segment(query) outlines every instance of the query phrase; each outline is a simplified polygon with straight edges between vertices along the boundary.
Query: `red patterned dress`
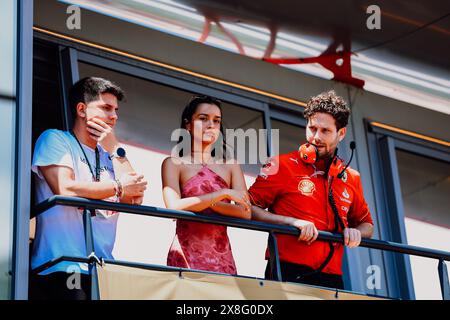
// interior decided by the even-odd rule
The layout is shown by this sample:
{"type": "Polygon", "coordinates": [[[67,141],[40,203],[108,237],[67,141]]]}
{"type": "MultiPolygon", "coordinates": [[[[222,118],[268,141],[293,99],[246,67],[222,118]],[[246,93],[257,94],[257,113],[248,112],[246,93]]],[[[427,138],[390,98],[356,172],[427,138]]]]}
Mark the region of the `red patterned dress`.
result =
{"type": "MultiPolygon", "coordinates": [[[[176,233],[168,254],[167,261],[167,265],[171,266],[209,271],[231,274],[235,275],[237,272],[227,232],[227,227],[225,226],[196,222],[177,220],[176,227],[176,233]]],[[[214,192],[221,189],[228,188],[227,183],[218,175],[205,165],[198,173],[187,181],[183,187],[181,193],[182,198],[198,196],[214,192]]],[[[209,208],[199,213],[209,215],[215,212],[209,208]]]]}

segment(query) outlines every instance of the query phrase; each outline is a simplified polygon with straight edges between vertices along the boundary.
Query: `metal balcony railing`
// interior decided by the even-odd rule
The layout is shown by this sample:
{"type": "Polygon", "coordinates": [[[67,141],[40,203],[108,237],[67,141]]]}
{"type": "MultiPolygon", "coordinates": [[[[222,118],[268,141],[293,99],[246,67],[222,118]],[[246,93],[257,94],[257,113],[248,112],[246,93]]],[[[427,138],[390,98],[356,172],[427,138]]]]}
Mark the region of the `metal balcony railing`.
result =
{"type": "MultiPolygon", "coordinates": [[[[83,208],[83,214],[86,244],[86,252],[92,253],[87,257],[77,257],[63,256],[47,262],[34,269],[33,273],[39,273],[63,261],[68,261],[88,263],[91,276],[92,299],[99,299],[99,291],[96,267],[98,259],[95,255],[90,209],[96,209],[110,210],[124,213],[192,221],[210,223],[265,232],[269,232],[269,239],[268,244],[271,264],[270,268],[275,280],[282,281],[276,234],[286,234],[298,237],[300,232],[297,228],[289,226],[265,223],[256,221],[225,217],[218,215],[208,216],[187,211],[173,210],[151,206],[133,205],[74,197],[54,196],[34,207],[31,217],[35,217],[56,205],[69,206],[83,208]]],[[[362,239],[360,247],[383,250],[435,259],[439,260],[438,267],[442,296],[444,300],[450,300],[450,288],[447,268],[445,262],[450,260],[450,252],[431,249],[380,240],[368,239],[362,239]]],[[[147,269],[187,271],[190,269],[127,262],[114,260],[105,260],[106,263],[123,265],[147,269]]],[[[329,232],[319,231],[318,240],[323,241],[344,243],[342,234],[334,234],[329,232]]]]}

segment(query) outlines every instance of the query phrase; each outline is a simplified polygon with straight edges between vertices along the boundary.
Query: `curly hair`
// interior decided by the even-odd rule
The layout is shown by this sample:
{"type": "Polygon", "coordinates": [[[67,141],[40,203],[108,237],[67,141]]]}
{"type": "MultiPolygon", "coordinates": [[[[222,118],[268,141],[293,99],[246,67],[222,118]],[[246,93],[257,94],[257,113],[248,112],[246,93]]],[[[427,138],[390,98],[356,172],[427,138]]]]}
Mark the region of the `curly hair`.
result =
{"type": "Polygon", "coordinates": [[[335,119],[337,130],[338,130],[347,126],[350,114],[350,110],[347,106],[343,98],[337,95],[333,89],[327,92],[323,92],[318,95],[311,98],[308,102],[305,110],[304,111],[304,116],[307,120],[315,114],[319,112],[326,113],[330,114],[335,119]]]}

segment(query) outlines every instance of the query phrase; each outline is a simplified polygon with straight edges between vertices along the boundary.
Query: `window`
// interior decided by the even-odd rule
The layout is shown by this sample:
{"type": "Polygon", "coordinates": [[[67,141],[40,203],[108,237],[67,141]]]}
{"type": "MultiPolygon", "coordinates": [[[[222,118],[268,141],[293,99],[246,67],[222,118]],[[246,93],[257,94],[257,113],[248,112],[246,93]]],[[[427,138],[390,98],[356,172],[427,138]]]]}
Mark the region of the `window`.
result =
{"type": "Polygon", "coordinates": [[[11,280],[12,262],[14,214],[15,191],[16,141],[15,137],[17,104],[16,95],[16,82],[17,22],[17,3],[13,1],[2,1],[0,4],[0,27],[2,31],[0,69],[1,70],[0,77],[0,144],[2,147],[2,156],[0,159],[0,192],[2,196],[0,203],[0,300],[5,299],[9,299],[11,294],[11,280]]]}
{"type": "MultiPolygon", "coordinates": [[[[450,204],[448,196],[450,189],[450,149],[443,144],[429,141],[415,137],[412,133],[398,133],[395,129],[390,130],[377,124],[369,123],[370,131],[368,137],[374,187],[375,191],[377,232],[380,239],[392,241],[432,249],[449,251],[450,236],[449,227],[450,216],[447,210],[450,204]]],[[[392,297],[399,297],[405,299],[442,299],[438,270],[438,260],[410,255],[382,252],[386,278],[387,294],[392,297]]]]}
{"type": "MultiPolygon", "coordinates": [[[[396,153],[404,211],[406,232],[408,244],[429,248],[450,251],[450,197],[450,164],[397,149],[396,153]]],[[[411,256],[410,258],[416,299],[442,299],[437,268],[437,260],[411,256]]]]}
{"type": "Polygon", "coordinates": [[[286,123],[278,120],[272,119],[271,122],[272,129],[279,129],[279,154],[283,154],[298,150],[300,145],[306,142],[306,132],[305,128],[286,123]]]}

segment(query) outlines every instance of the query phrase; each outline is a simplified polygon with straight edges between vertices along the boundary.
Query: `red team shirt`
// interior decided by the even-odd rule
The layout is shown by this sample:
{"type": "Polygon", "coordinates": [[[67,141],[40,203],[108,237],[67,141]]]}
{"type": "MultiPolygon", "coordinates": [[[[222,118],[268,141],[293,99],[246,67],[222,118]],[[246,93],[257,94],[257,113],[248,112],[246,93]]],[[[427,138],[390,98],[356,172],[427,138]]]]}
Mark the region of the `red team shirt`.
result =
{"type": "MultiPolygon", "coordinates": [[[[334,215],[328,200],[328,182],[323,172],[313,166],[302,161],[297,151],[271,158],[267,164],[263,167],[260,174],[249,190],[250,198],[253,204],[276,214],[292,217],[313,222],[318,230],[332,232],[334,228],[334,215]]],[[[359,172],[348,167],[342,179],[335,178],[332,184],[333,194],[341,219],[346,227],[354,228],[365,222],[374,225],[367,204],[364,199],[359,172]]],[[[330,250],[328,243],[324,241],[316,241],[309,245],[302,241],[298,241],[296,236],[278,234],[277,238],[280,258],[281,261],[305,265],[317,270],[326,259],[330,250]]],[[[322,272],[332,274],[342,275],[342,259],[344,248],[343,244],[335,244],[335,251],[332,258],[322,272]]],[[[269,254],[266,250],[266,259],[269,254]]]]}

